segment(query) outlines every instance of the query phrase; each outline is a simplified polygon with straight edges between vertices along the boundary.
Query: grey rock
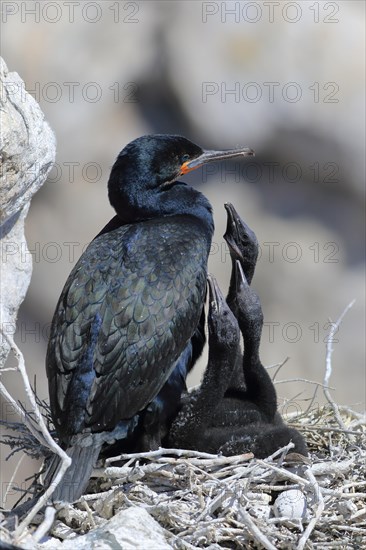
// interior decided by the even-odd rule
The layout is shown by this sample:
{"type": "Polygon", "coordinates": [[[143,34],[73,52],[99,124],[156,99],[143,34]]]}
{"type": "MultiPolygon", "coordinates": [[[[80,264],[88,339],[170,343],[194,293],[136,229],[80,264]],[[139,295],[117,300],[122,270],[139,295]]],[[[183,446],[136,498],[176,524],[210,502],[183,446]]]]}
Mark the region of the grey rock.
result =
{"type": "MultiPolygon", "coordinates": [[[[9,335],[14,333],[18,309],[24,298],[29,285],[32,271],[32,261],[24,235],[24,221],[28,211],[31,198],[44,182],[53,164],[55,157],[55,137],[36,101],[26,92],[24,83],[17,73],[9,73],[5,63],[0,57],[0,108],[2,115],[2,129],[0,139],[1,169],[0,178],[0,241],[1,281],[0,316],[2,332],[9,335]]],[[[5,363],[9,350],[6,338],[1,338],[0,367],[5,363]]]]}
{"type": "Polygon", "coordinates": [[[38,104],[32,96],[25,91],[25,84],[16,72],[9,73],[4,60],[0,58],[0,80],[1,84],[0,103],[2,114],[2,130],[0,138],[0,146],[2,163],[1,174],[0,203],[0,220],[1,224],[17,213],[26,205],[44,182],[55,160],[55,137],[38,104]]]}
{"type": "Polygon", "coordinates": [[[172,546],[167,542],[162,528],[149,514],[145,509],[138,507],[131,507],[118,513],[101,527],[92,530],[85,535],[66,540],[61,543],[54,540],[49,540],[38,547],[45,549],[60,548],[64,550],[74,550],[76,547],[79,550],[87,550],[92,549],[104,550],[111,549],[116,550],[120,549],[127,550],[171,550],[172,546]]]}

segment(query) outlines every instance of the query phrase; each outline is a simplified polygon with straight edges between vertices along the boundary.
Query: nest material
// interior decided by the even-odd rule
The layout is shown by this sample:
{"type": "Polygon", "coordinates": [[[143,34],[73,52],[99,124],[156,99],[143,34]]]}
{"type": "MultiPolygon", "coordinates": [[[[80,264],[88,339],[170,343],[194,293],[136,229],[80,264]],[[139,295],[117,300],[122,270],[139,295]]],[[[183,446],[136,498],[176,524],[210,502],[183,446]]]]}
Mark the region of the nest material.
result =
{"type": "MultiPolygon", "coordinates": [[[[283,417],[306,437],[310,453],[309,458],[291,454],[291,444],[264,460],[254,459],[251,454],[232,457],[217,456],[199,452],[170,449],[110,458],[95,471],[89,486],[89,494],[85,495],[75,504],[58,507],[55,522],[55,508],[48,506],[38,519],[35,515],[46,502],[47,494],[40,498],[29,514],[13,532],[6,530],[0,514],[0,539],[27,548],[43,548],[38,543],[48,531],[51,536],[47,545],[71,539],[77,549],[77,536],[104,525],[121,510],[133,507],[142,507],[151,514],[164,530],[168,542],[174,549],[193,548],[270,549],[353,549],[366,548],[366,427],[365,416],[335,404],[329,392],[329,380],[331,373],[332,337],[352,302],[332,327],[327,344],[326,371],[322,386],[328,405],[314,409],[315,391],[309,406],[303,414],[283,417]],[[285,509],[277,503],[290,493],[297,495],[299,502],[293,502],[285,509]],[[35,532],[33,526],[40,523],[35,532]]],[[[19,368],[35,414],[22,416],[31,434],[26,436],[22,426],[12,428],[17,434],[8,443],[13,450],[21,447],[35,456],[35,448],[46,455],[52,451],[62,453],[42,422],[41,412],[42,404],[36,402],[27,378],[22,354],[13,342],[12,344],[19,360],[19,368]],[[36,428],[35,422],[40,423],[41,433],[36,428]]],[[[22,414],[22,410],[0,383],[2,392],[22,414]]],[[[47,419],[47,411],[42,412],[47,419]]]]}
{"type": "Polygon", "coordinates": [[[326,406],[291,424],[305,434],[311,452],[309,459],[291,453],[291,444],[265,460],[254,459],[251,454],[229,457],[210,455],[193,451],[163,450],[108,459],[106,467],[96,469],[88,489],[95,492],[82,497],[79,502],[59,509],[50,536],[63,540],[82,534],[102,525],[119,511],[134,506],[144,507],[165,530],[167,539],[173,548],[208,548],[212,550],[222,548],[279,548],[288,549],[315,548],[323,549],[332,548],[353,549],[366,547],[366,474],[366,445],[365,441],[366,427],[361,415],[346,408],[339,409],[348,432],[338,428],[331,407],[326,406]],[[276,517],[273,504],[281,492],[298,488],[306,506],[300,517],[276,517]]]}

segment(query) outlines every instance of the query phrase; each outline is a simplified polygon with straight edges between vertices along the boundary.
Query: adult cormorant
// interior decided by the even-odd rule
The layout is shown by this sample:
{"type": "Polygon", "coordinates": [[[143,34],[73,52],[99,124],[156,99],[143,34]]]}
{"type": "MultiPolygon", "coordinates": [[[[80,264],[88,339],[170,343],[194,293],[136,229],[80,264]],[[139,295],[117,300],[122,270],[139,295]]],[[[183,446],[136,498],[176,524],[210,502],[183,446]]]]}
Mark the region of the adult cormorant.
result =
{"type": "MultiPolygon", "coordinates": [[[[88,482],[92,468],[103,444],[111,440],[129,437],[138,424],[140,415],[156,397],[176,367],[191,360],[191,340],[200,319],[205,294],[207,261],[213,230],[213,221],[210,203],[202,194],[178,180],[180,176],[209,162],[254,153],[246,148],[224,151],[205,151],[182,136],[153,135],[139,138],[127,145],[120,153],[112,169],[108,184],[109,199],[117,214],[90,244],[73,269],[60,296],[52,322],[46,362],[52,418],[61,444],[72,459],[72,463],[53,495],[54,500],[73,501],[80,497],[88,482]]],[[[58,457],[54,458],[45,477],[48,483],[52,481],[58,464],[58,457]]]]}

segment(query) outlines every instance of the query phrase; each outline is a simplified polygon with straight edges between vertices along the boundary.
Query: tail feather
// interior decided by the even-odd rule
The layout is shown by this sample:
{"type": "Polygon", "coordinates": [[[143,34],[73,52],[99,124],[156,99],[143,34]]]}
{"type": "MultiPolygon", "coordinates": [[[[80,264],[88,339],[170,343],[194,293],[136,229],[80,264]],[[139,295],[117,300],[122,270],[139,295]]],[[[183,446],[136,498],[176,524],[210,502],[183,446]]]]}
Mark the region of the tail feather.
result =
{"type": "MultiPolygon", "coordinates": [[[[72,502],[80,498],[86,489],[94,466],[98,458],[101,449],[104,443],[112,444],[117,439],[125,439],[131,436],[139,421],[139,415],[137,414],[130,419],[124,420],[118,423],[112,431],[108,432],[88,433],[86,432],[73,436],[69,442],[70,446],[66,450],[67,455],[72,459],[72,463],[66,471],[63,478],[55,490],[51,497],[51,501],[57,501],[72,502]]],[[[47,469],[44,483],[45,487],[49,487],[59,470],[60,464],[60,460],[59,456],[54,456],[47,469]]]]}
{"type": "MultiPolygon", "coordinates": [[[[74,445],[65,451],[72,460],[71,464],[65,473],[61,481],[51,496],[51,500],[54,502],[58,501],[73,502],[81,497],[84,493],[86,489],[94,466],[99,454],[101,447],[100,445],[86,446],[74,445]]],[[[45,486],[51,485],[60,467],[60,457],[54,456],[47,471],[45,479],[45,486]]]]}

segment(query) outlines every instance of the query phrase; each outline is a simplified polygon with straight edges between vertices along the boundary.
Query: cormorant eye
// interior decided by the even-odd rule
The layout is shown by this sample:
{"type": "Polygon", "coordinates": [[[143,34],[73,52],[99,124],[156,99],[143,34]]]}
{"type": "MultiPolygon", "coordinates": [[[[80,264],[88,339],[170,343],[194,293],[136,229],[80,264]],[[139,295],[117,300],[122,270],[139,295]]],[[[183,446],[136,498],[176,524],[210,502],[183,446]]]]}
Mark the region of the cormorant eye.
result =
{"type": "Polygon", "coordinates": [[[182,161],[183,163],[189,160],[190,158],[191,157],[187,154],[185,154],[184,156],[183,154],[182,161]]]}

